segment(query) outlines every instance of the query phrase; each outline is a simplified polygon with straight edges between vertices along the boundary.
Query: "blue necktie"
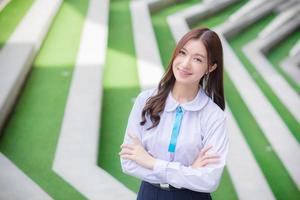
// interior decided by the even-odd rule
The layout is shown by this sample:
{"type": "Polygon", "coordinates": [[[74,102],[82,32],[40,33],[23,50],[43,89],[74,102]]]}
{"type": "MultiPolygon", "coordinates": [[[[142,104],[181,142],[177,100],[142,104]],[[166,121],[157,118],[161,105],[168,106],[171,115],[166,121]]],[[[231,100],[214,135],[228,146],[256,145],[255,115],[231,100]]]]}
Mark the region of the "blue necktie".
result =
{"type": "Polygon", "coordinates": [[[176,146],[177,140],[179,134],[181,123],[183,116],[183,111],[181,106],[178,106],[176,109],[176,113],[174,125],[173,126],[171,138],[168,151],[171,153],[171,160],[175,159],[174,158],[174,154],[176,146]]]}

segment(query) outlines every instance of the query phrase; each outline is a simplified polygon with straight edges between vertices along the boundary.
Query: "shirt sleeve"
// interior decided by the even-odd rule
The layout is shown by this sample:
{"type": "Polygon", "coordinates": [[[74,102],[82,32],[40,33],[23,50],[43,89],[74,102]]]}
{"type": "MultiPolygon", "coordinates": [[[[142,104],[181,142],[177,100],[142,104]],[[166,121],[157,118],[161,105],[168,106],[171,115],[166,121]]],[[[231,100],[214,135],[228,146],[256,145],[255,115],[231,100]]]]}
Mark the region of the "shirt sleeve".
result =
{"type": "Polygon", "coordinates": [[[160,169],[160,171],[165,171],[165,176],[166,182],[177,188],[185,188],[196,191],[202,192],[206,192],[210,193],[216,190],[219,184],[223,170],[225,165],[228,148],[228,138],[226,128],[226,119],[223,114],[223,118],[217,120],[212,123],[208,124],[207,130],[203,140],[204,142],[204,146],[213,145],[213,151],[220,156],[220,161],[215,164],[210,164],[204,167],[198,168],[195,169],[189,166],[185,166],[178,162],[169,162],[162,160],[157,160],[154,168],[160,169]]]}
{"type": "MultiPolygon", "coordinates": [[[[156,167],[152,170],[143,167],[139,165],[135,162],[130,160],[124,159],[120,159],[121,163],[122,171],[127,174],[152,183],[162,183],[166,182],[165,177],[166,162],[160,165],[156,165],[156,167]]],[[[123,144],[127,144],[131,142],[131,140],[128,135],[128,130],[131,134],[135,134],[142,142],[142,133],[143,129],[141,125],[140,126],[141,117],[141,113],[146,101],[146,99],[148,95],[145,95],[146,92],[142,92],[136,99],[128,119],[128,122],[124,138],[123,144]]]]}

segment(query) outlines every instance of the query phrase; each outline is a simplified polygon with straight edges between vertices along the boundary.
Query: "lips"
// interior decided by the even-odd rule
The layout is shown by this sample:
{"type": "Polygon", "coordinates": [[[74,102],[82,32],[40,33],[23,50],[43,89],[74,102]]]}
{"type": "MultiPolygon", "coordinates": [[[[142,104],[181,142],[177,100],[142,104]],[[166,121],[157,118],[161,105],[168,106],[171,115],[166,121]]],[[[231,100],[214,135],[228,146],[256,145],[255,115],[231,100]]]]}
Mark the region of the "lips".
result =
{"type": "Polygon", "coordinates": [[[182,75],[189,76],[187,75],[192,75],[192,73],[183,69],[177,67],[177,69],[182,75]]]}

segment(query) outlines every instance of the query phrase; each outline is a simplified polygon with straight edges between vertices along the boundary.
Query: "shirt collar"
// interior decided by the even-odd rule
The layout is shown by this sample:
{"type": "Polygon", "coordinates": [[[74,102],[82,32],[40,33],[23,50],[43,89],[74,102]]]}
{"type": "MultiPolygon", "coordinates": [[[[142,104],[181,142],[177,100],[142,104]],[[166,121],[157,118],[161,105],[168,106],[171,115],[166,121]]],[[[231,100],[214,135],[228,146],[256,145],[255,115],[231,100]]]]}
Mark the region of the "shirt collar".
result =
{"type": "Polygon", "coordinates": [[[169,93],[166,102],[165,111],[170,112],[174,111],[176,108],[176,107],[180,105],[183,109],[183,110],[192,111],[197,111],[201,109],[206,105],[209,100],[209,97],[205,94],[204,90],[200,88],[195,98],[191,101],[181,104],[175,100],[173,96],[171,90],[169,93]]]}

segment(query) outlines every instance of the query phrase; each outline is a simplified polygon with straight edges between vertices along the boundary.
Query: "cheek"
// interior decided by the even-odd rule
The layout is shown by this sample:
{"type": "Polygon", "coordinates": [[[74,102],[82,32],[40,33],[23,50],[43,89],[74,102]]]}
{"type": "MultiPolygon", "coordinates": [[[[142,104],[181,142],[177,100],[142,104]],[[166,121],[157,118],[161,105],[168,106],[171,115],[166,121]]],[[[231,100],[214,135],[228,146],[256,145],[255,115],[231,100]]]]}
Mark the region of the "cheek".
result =
{"type": "Polygon", "coordinates": [[[178,65],[178,60],[180,59],[176,58],[173,60],[172,68],[173,68],[178,65]]]}
{"type": "Polygon", "coordinates": [[[172,66],[173,74],[175,71],[176,67],[178,64],[178,60],[176,58],[173,62],[172,66]]]}
{"type": "Polygon", "coordinates": [[[199,66],[198,66],[194,68],[194,74],[198,77],[196,78],[200,79],[204,76],[205,72],[205,69],[203,67],[199,66]]]}
{"type": "Polygon", "coordinates": [[[175,65],[173,63],[172,67],[172,71],[175,78],[176,80],[177,78],[177,73],[175,65]]]}
{"type": "Polygon", "coordinates": [[[194,68],[196,73],[199,74],[204,75],[207,70],[207,66],[201,65],[202,64],[198,65],[200,64],[194,66],[196,67],[194,68]]]}
{"type": "Polygon", "coordinates": [[[204,74],[205,73],[205,69],[204,68],[200,66],[201,67],[197,66],[199,67],[195,69],[197,70],[195,70],[197,74],[204,74]]]}

